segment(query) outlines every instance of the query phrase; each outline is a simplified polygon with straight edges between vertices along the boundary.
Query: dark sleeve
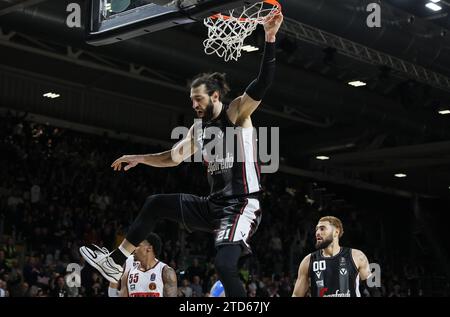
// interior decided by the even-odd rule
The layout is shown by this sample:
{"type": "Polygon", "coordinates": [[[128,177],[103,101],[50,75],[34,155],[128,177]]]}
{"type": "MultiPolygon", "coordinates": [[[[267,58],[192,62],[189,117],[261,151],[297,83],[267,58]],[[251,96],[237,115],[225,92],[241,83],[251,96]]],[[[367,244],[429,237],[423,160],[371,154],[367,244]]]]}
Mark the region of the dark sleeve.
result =
{"type": "Polygon", "coordinates": [[[275,73],[276,57],[276,42],[271,43],[267,42],[265,44],[264,53],[261,64],[259,73],[256,79],[252,81],[248,87],[247,86],[246,92],[251,98],[257,101],[262,100],[268,88],[269,88],[273,81],[275,73]]]}
{"type": "Polygon", "coordinates": [[[370,297],[381,297],[381,293],[379,289],[375,286],[370,286],[367,284],[367,280],[362,281],[361,279],[359,288],[361,294],[365,294],[365,290],[366,291],[370,294],[370,297]]]}

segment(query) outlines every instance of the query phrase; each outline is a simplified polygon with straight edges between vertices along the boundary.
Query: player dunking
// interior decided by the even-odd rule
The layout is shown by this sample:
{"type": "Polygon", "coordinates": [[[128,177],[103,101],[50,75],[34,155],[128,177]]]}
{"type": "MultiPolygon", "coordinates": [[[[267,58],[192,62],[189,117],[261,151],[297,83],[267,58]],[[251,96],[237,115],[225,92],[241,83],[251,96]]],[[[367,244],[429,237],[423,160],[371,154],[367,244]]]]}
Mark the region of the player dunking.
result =
{"type": "Polygon", "coordinates": [[[306,256],[300,264],[298,271],[298,276],[292,296],[295,297],[305,297],[309,290],[311,297],[361,297],[360,288],[365,289],[373,296],[378,296],[379,293],[376,287],[371,287],[366,283],[371,274],[368,260],[364,253],[359,250],[339,246],[339,240],[342,236],[344,232],[342,223],[337,217],[327,216],[321,218],[316,227],[316,251],[306,256]]]}
{"type": "Polygon", "coordinates": [[[166,194],[149,196],[136,219],[119,248],[106,255],[92,247],[81,247],[80,252],[87,262],[98,270],[109,282],[118,282],[123,272],[122,266],[128,257],[153,229],[158,219],[168,219],[181,223],[189,230],[200,230],[214,233],[217,251],[215,267],[224,286],[226,295],[232,297],[245,297],[246,293],[238,275],[238,261],[241,255],[250,252],[249,239],[255,232],[259,224],[261,215],[258,194],[261,190],[259,179],[259,166],[252,158],[256,157],[251,114],[256,110],[273,80],[275,69],[276,35],[284,18],[281,13],[264,22],[266,44],[259,75],[248,87],[243,95],[232,101],[228,107],[221,102],[229,90],[223,74],[216,73],[199,75],[191,84],[191,94],[192,106],[198,118],[202,119],[202,133],[198,139],[194,132],[195,124],[191,126],[188,135],[171,150],[162,153],[142,155],[126,155],[113,162],[112,167],[117,171],[121,170],[123,163],[125,171],[139,164],[144,164],[155,167],[167,167],[176,166],[199,150],[203,152],[211,140],[205,136],[210,128],[221,129],[224,144],[227,137],[226,130],[230,127],[240,128],[236,149],[238,153],[223,152],[223,157],[216,157],[205,159],[205,163],[208,167],[208,179],[211,189],[209,197],[200,197],[188,194],[166,194]],[[238,157],[244,158],[244,162],[239,162],[238,157]]]}

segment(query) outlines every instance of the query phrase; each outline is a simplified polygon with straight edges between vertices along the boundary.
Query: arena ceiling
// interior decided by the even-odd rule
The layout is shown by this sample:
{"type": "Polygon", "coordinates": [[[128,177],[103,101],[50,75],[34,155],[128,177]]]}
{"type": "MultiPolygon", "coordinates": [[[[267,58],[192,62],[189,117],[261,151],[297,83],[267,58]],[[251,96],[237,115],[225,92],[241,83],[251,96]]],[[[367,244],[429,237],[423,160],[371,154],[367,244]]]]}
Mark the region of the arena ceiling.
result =
{"type": "MultiPolygon", "coordinates": [[[[390,0],[381,2],[381,28],[368,28],[366,24],[368,0],[284,0],[283,5],[286,22],[280,35],[276,81],[254,121],[259,126],[279,126],[281,133],[280,147],[284,165],[298,168],[299,173],[308,177],[395,193],[450,198],[450,115],[442,115],[438,112],[450,107],[450,31],[448,2],[440,1],[441,10],[434,12],[425,7],[426,0],[390,0]],[[366,86],[357,88],[347,85],[352,80],[364,81],[366,86]],[[329,156],[329,160],[316,160],[318,155],[329,156]],[[394,177],[398,173],[408,174],[403,178],[394,177]]],[[[40,97],[39,85],[54,83],[55,87],[66,89],[74,105],[87,93],[94,92],[103,96],[97,103],[115,104],[117,94],[127,101],[145,104],[149,100],[168,107],[179,114],[177,122],[187,125],[192,117],[186,85],[191,77],[200,72],[212,70],[226,72],[234,89],[231,97],[239,94],[256,74],[260,56],[258,52],[245,54],[239,61],[226,63],[213,56],[206,56],[202,50],[202,42],[207,33],[201,22],[169,29],[108,46],[94,47],[84,43],[84,29],[66,27],[67,5],[73,1],[49,0],[0,0],[0,68],[2,92],[1,107],[44,109],[30,105],[40,97]]],[[[155,123],[153,130],[131,132],[162,138],[166,130],[155,123]]],[[[260,29],[249,39],[249,43],[262,47],[262,34],[260,29]]],[[[45,115],[67,119],[64,108],[45,115]]],[[[108,127],[108,119],[93,123],[108,127]]],[[[116,129],[132,129],[124,124],[116,129]]],[[[84,9],[85,1],[78,1],[84,9]]],[[[83,120],[74,116],[70,120],[83,120]]]]}

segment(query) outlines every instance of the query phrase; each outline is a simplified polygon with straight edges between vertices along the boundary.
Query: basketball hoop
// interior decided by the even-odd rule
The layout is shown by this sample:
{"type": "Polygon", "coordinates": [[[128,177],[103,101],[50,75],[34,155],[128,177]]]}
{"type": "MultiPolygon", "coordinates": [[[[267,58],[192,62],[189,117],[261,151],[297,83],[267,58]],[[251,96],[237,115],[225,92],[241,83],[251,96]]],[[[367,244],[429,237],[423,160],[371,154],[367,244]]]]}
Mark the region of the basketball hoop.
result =
{"type": "Polygon", "coordinates": [[[209,55],[216,54],[227,62],[231,60],[237,61],[241,54],[242,47],[244,46],[244,41],[256,28],[258,24],[262,24],[275,15],[281,13],[281,5],[275,0],[266,0],[254,4],[250,6],[231,10],[226,14],[217,14],[204,19],[204,25],[208,27],[208,38],[203,42],[205,53],[209,55]]]}

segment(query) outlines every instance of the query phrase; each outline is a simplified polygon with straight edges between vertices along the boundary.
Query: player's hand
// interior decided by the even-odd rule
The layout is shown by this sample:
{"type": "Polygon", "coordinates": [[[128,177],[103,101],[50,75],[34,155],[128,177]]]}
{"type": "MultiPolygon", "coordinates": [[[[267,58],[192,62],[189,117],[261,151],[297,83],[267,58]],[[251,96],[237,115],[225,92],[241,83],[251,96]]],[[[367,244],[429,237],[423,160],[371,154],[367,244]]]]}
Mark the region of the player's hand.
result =
{"type": "Polygon", "coordinates": [[[121,157],[114,161],[111,165],[112,168],[113,166],[114,171],[120,171],[122,167],[122,163],[128,164],[124,167],[125,172],[126,171],[136,166],[140,163],[142,162],[142,156],[138,155],[126,155],[121,157]]]}
{"type": "Polygon", "coordinates": [[[264,27],[266,35],[266,38],[274,38],[278,31],[283,21],[283,16],[281,12],[280,13],[268,18],[266,22],[265,20],[264,27]]]}

